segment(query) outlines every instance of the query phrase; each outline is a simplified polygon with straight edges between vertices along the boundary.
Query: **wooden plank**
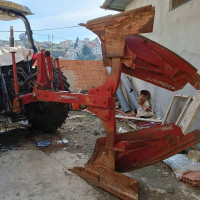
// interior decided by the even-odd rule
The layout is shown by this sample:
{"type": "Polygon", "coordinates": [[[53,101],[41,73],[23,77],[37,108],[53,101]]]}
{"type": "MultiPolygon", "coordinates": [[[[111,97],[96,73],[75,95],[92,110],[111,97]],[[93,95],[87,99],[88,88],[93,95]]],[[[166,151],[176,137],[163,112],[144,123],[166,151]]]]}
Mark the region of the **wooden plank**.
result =
{"type": "Polygon", "coordinates": [[[172,99],[169,105],[163,120],[162,123],[162,125],[166,123],[165,122],[171,109],[172,104],[175,98],[175,94],[172,98],[172,99]]]}
{"type": "Polygon", "coordinates": [[[179,115],[179,116],[176,121],[175,124],[175,125],[179,125],[177,124],[181,121],[180,120],[182,117],[185,111],[188,106],[188,105],[192,99],[192,96],[188,96],[187,98],[188,98],[180,114],[179,115]]]}
{"type": "Polygon", "coordinates": [[[180,129],[181,128],[184,135],[188,134],[189,131],[199,112],[200,108],[200,91],[198,91],[196,95],[195,95],[191,104],[185,116],[180,125],[180,129]]]}
{"type": "Polygon", "coordinates": [[[161,124],[162,120],[147,118],[143,118],[131,117],[119,115],[115,115],[116,118],[123,119],[130,119],[140,121],[155,122],[160,122],[161,124]]]}

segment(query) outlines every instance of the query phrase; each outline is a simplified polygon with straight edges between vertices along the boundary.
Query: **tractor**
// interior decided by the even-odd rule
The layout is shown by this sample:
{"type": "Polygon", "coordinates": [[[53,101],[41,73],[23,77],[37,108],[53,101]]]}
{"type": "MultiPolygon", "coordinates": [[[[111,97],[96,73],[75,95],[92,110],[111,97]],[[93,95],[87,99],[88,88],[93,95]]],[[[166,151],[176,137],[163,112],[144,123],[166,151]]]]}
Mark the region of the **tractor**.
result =
{"type": "MultiPolygon", "coordinates": [[[[54,131],[63,124],[67,116],[69,109],[69,104],[56,103],[48,102],[35,102],[28,104],[22,108],[21,106],[21,112],[17,113],[14,110],[13,100],[21,95],[32,93],[35,85],[38,73],[37,68],[33,66],[34,61],[33,54],[37,55],[37,49],[34,44],[34,41],[32,36],[32,32],[29,21],[27,20],[26,15],[32,14],[31,10],[27,7],[12,2],[4,1],[0,1],[0,20],[9,20],[22,19],[25,25],[29,48],[32,51],[27,51],[22,47],[14,47],[13,27],[11,28],[10,35],[10,47],[0,47],[1,53],[0,58],[1,56],[0,66],[1,64],[0,73],[0,77],[1,81],[0,86],[0,110],[4,127],[10,121],[13,122],[17,122],[23,120],[28,120],[32,127],[39,130],[47,132],[54,131]],[[11,59],[16,59],[16,70],[14,69],[12,64],[13,60],[11,59]]],[[[57,88],[62,90],[69,91],[70,86],[67,82],[66,77],[62,75],[62,73],[58,67],[52,67],[52,74],[48,76],[48,80],[52,79],[49,83],[49,87],[53,90],[57,88]]],[[[50,52],[46,50],[45,57],[50,60],[48,61],[52,60],[53,64],[58,63],[50,57],[50,52]]],[[[40,50],[44,49],[44,47],[39,47],[40,50]]]]}
{"type": "Polygon", "coordinates": [[[0,0],[0,11],[1,15],[6,16],[10,19],[17,18],[22,18],[26,26],[26,30],[31,49],[35,52],[37,62],[36,69],[31,65],[35,60],[15,62],[16,55],[14,50],[10,47],[10,58],[12,58],[12,64],[5,66],[1,65],[0,71],[1,87],[1,112],[5,117],[9,117],[14,121],[24,118],[28,119],[34,128],[50,131],[57,129],[64,122],[67,115],[69,104],[74,103],[87,105],[87,109],[93,113],[101,119],[104,125],[106,134],[105,137],[98,138],[93,155],[83,167],[75,167],[71,170],[86,180],[123,199],[138,200],[138,181],[125,175],[120,173],[129,171],[150,165],[156,163],[200,142],[200,130],[190,131],[192,123],[197,116],[200,106],[200,94],[199,90],[188,108],[183,111],[178,124],[173,122],[166,123],[153,127],[119,134],[116,130],[115,107],[116,93],[120,80],[121,72],[137,78],[167,90],[174,91],[180,90],[188,83],[198,90],[200,89],[200,76],[197,72],[196,68],[176,54],[168,49],[149,39],[139,34],[153,32],[155,9],[151,5],[113,15],[106,16],[89,21],[85,24],[79,24],[96,33],[101,40],[104,64],[111,67],[111,72],[105,83],[98,87],[90,89],[87,94],[81,94],[71,93],[67,83],[60,70],[59,60],[53,61],[49,52],[42,48],[38,54],[33,43],[31,28],[25,16],[31,13],[30,10],[17,4],[0,0]]]}

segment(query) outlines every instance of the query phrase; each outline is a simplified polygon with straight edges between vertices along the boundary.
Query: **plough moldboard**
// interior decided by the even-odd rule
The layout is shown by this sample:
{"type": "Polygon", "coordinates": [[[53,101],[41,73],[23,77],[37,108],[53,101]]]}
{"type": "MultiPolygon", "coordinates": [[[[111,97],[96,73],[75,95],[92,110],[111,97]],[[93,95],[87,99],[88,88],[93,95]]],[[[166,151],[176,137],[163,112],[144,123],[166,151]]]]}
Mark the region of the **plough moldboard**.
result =
{"type": "MultiPolygon", "coordinates": [[[[49,55],[46,55],[44,49],[37,57],[38,73],[36,83],[32,93],[15,97],[14,102],[16,112],[20,113],[19,101],[24,105],[37,101],[67,103],[75,103],[87,105],[87,109],[103,120],[106,136],[97,140],[95,149],[92,157],[84,167],[75,167],[71,170],[83,178],[108,191],[122,199],[129,199],[134,200],[138,199],[138,181],[119,173],[128,171],[152,164],[162,160],[187,148],[200,142],[200,135],[199,130],[194,131],[190,134],[184,135],[180,127],[173,124],[166,124],[142,130],[118,134],[116,133],[115,106],[116,90],[117,90],[122,72],[171,91],[176,91],[183,88],[188,82],[197,89],[200,89],[199,83],[200,79],[196,69],[187,62],[174,53],[158,44],[144,37],[136,34],[152,32],[153,26],[155,9],[151,6],[146,6],[141,8],[129,11],[119,14],[100,18],[89,21],[85,24],[81,24],[98,35],[102,43],[104,62],[106,66],[111,66],[111,72],[105,83],[101,86],[88,91],[88,95],[82,94],[75,94],[65,91],[51,90],[52,74],[52,67],[49,55]]],[[[57,64],[59,69],[59,62],[57,64]]]]}

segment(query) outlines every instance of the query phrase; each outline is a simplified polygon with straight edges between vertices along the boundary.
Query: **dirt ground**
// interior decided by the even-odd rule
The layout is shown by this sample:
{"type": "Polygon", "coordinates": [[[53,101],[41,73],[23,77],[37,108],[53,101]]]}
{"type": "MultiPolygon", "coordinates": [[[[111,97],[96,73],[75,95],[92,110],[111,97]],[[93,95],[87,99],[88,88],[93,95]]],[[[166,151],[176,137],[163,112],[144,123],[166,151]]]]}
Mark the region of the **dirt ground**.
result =
{"type": "MultiPolygon", "coordinates": [[[[96,138],[105,136],[105,132],[101,120],[94,116],[86,112],[80,111],[70,111],[69,117],[60,129],[53,133],[47,134],[38,132],[28,127],[0,134],[0,200],[22,200],[26,199],[35,200],[52,200],[75,200],[77,199],[98,200],[102,199],[107,200],[117,200],[118,198],[87,182],[82,179],[75,174],[71,173],[68,169],[77,166],[83,165],[91,155],[94,149],[96,138]],[[41,148],[36,146],[36,142],[42,140],[49,140],[52,142],[50,146],[41,148]],[[70,142],[64,145],[56,142],[61,139],[70,142]]],[[[171,176],[172,172],[168,167],[161,162],[126,174],[131,177],[136,178],[139,182],[139,200],[200,200],[200,187],[187,187],[181,182],[171,176]]],[[[124,123],[117,120],[117,128],[121,127],[127,130],[132,130],[124,123]]]]}

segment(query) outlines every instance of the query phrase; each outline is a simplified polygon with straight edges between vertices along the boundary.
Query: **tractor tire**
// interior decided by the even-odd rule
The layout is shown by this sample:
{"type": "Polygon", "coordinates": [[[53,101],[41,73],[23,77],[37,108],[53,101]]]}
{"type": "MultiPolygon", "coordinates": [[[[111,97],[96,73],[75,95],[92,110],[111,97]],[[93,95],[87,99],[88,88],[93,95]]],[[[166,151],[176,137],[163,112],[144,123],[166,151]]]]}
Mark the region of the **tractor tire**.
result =
{"type": "MultiPolygon", "coordinates": [[[[69,108],[70,108],[70,104],[59,103],[47,102],[34,102],[36,103],[32,103],[25,105],[25,110],[26,116],[29,122],[32,126],[32,128],[45,132],[53,132],[59,128],[65,121],[68,116],[69,108]]],[[[63,82],[65,91],[70,91],[69,88],[69,83],[67,83],[67,81],[66,77],[62,74],[63,82]]]]}
{"type": "Polygon", "coordinates": [[[53,132],[61,126],[65,121],[68,115],[69,107],[68,109],[68,104],[56,103],[37,102],[35,103],[29,104],[27,110],[27,107],[25,108],[26,112],[29,122],[32,126],[33,129],[39,130],[45,132],[53,132]]]}

